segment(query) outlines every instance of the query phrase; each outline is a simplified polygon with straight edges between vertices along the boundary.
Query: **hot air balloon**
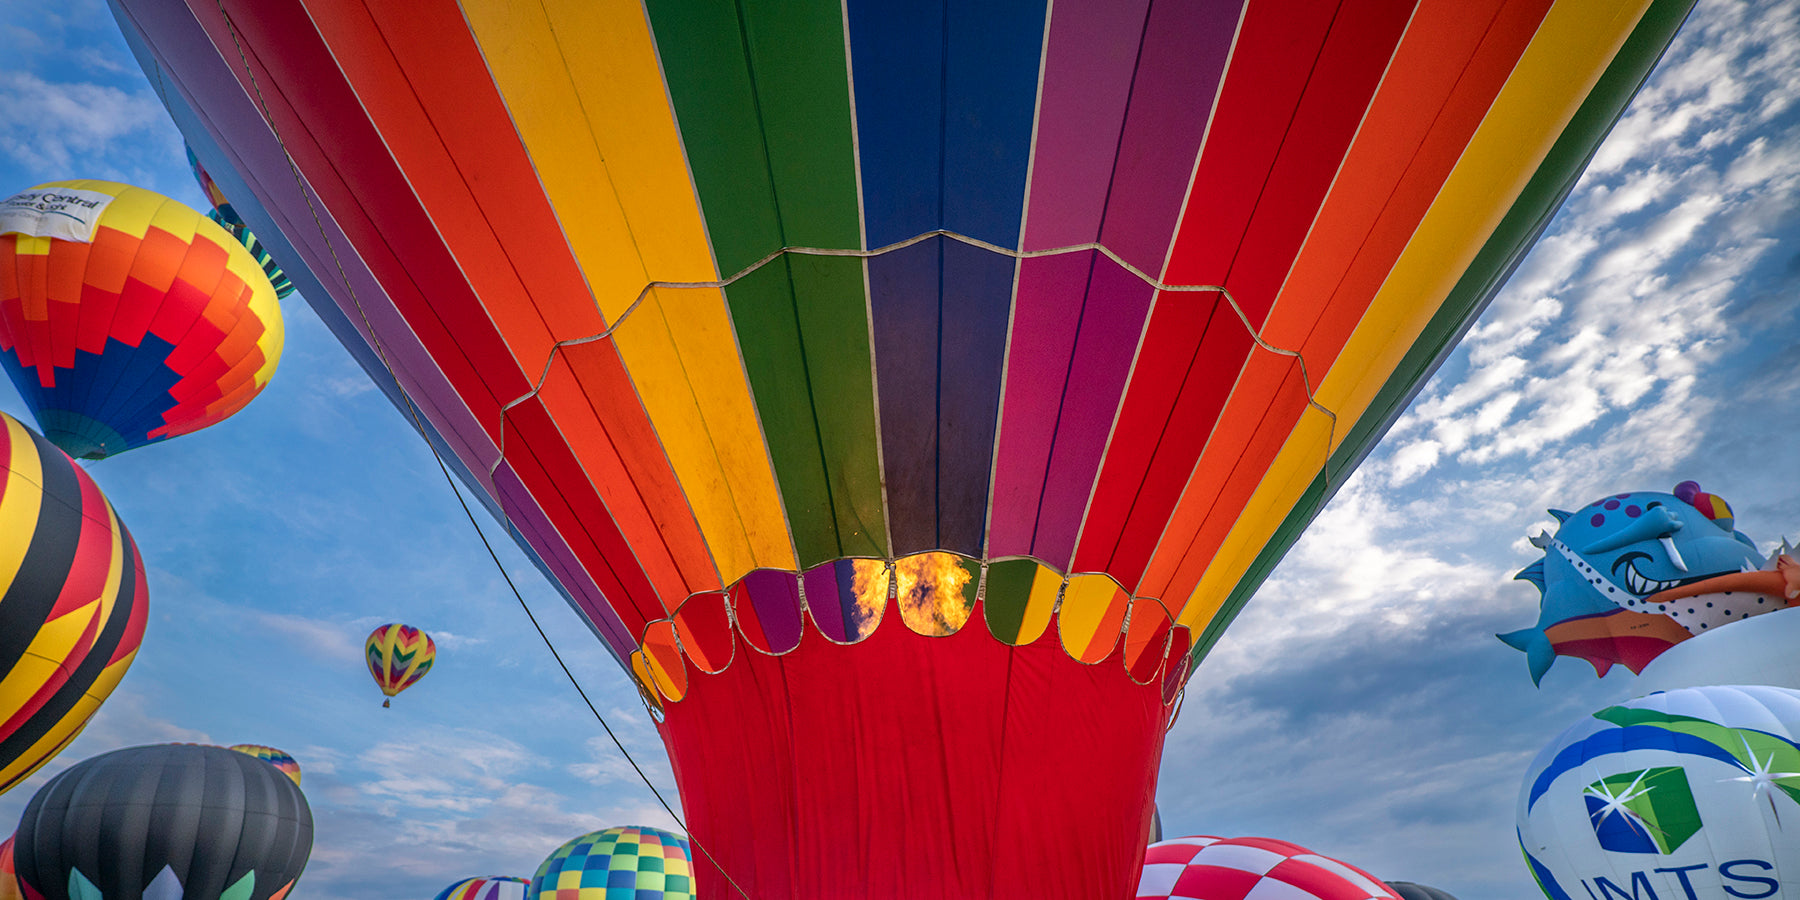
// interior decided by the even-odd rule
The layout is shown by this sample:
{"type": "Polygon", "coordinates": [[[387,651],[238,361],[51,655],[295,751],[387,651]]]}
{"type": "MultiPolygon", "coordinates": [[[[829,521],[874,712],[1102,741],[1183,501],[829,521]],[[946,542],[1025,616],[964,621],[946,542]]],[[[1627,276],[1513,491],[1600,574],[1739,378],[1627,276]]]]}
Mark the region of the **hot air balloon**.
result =
{"type": "Polygon", "coordinates": [[[132,537],[90,476],[50,442],[10,416],[0,413],[0,673],[0,793],[12,788],[66,747],[121,681],[141,644],[147,619],[147,591],[143,563],[132,537]]]}
{"type": "Polygon", "coordinates": [[[1385,881],[1386,885],[1403,900],[1458,900],[1455,896],[1446,891],[1432,887],[1409,882],[1397,881],[1385,881]]]}
{"type": "Polygon", "coordinates": [[[249,250],[215,223],[182,204],[146,190],[106,181],[49,182],[0,202],[0,361],[48,438],[72,456],[97,459],[213,425],[238,411],[260,392],[276,368],[284,334],[274,290],[249,250]]]}
{"type": "Polygon", "coordinates": [[[1800,800],[1800,691],[1768,686],[1707,686],[1661,692],[1607,708],[1567,729],[1540,752],[1526,773],[1517,804],[1518,835],[1529,867],[1548,898],[1636,896],[1764,898],[1778,896],[1800,880],[1800,841],[1792,830],[1800,800]]]}
{"type": "Polygon", "coordinates": [[[296,275],[311,302],[496,515],[639,682],[669,750],[691,836],[725,871],[699,866],[702,894],[825,897],[852,883],[871,897],[1124,896],[1139,874],[1163,733],[1184,678],[1523,255],[1685,16],[1688,0],[1429,0],[1360,6],[1282,0],[948,4],[899,2],[430,4],[384,10],[299,0],[118,0],[119,23],[187,139],[244,219],[296,275]]]}
{"type": "Polygon", "coordinates": [[[21,818],[15,844],[15,865],[26,894],[34,900],[102,900],[140,896],[148,900],[279,900],[291,890],[311,853],[313,820],[305,796],[291,780],[263,762],[225,748],[182,743],[125,748],[85,760],[57,775],[34,795],[21,818]]]}
{"type": "Polygon", "coordinates": [[[1170,898],[1202,898],[1206,900],[1243,900],[1247,898],[1281,897],[1285,900],[1401,900],[1397,894],[1377,878],[1353,866],[1285,841],[1253,837],[1221,838],[1209,836],[1189,836],[1150,845],[1146,850],[1143,871],[1136,895],[1137,900],[1166,900],[1170,898]]]}
{"type": "Polygon", "coordinates": [[[530,880],[511,876],[488,876],[468,878],[451,885],[435,896],[434,900],[524,900],[530,880]]]}
{"type": "Polygon", "coordinates": [[[292,282],[267,250],[243,222],[216,183],[201,165],[190,147],[185,149],[190,168],[213,209],[206,215],[240,241],[257,261],[275,290],[277,299],[284,299],[295,290],[292,282]]]}
{"type": "Polygon", "coordinates": [[[1786,607],[1800,598],[1800,564],[1783,551],[1765,560],[1750,537],[1735,529],[1735,517],[1725,501],[1687,480],[1671,492],[1635,491],[1606,495],[1574,512],[1549,510],[1560,524],[1555,534],[1541,533],[1529,540],[1546,554],[1514,577],[1536,585],[1542,596],[1538,624],[1498,636],[1510,646],[1525,652],[1533,682],[1538,683],[1559,654],[1587,659],[1602,677],[1616,661],[1636,673],[1677,644],[1786,607]]]}
{"type": "Polygon", "coordinates": [[[288,777],[298,786],[302,784],[302,774],[297,761],[290,755],[276,748],[259,745],[242,744],[229,747],[229,749],[255,757],[269,763],[288,777]]]}
{"type": "Polygon", "coordinates": [[[385,695],[383,707],[389,707],[391,698],[414,685],[428,673],[435,661],[435,644],[425,632],[403,623],[378,626],[365,641],[365,652],[370,673],[385,695]]]}
{"type": "Polygon", "coordinates": [[[527,895],[530,900],[611,900],[615,897],[630,897],[636,900],[694,900],[688,841],[662,829],[626,825],[594,832],[569,841],[543,861],[532,880],[527,895]]]}

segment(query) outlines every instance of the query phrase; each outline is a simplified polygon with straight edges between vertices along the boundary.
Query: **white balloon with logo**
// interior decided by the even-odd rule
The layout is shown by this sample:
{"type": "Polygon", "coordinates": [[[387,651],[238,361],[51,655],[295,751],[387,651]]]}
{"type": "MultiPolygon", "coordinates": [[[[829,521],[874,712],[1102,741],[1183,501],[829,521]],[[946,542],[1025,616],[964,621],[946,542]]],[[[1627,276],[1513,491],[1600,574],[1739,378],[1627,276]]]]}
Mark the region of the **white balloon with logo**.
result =
{"type": "Polygon", "coordinates": [[[1800,692],[1770,685],[1690,687],[1649,695],[1602,710],[1574,725],[1545,747],[1527,771],[1517,806],[1518,835],[1529,866],[1549,900],[1800,900],[1800,692]]]}

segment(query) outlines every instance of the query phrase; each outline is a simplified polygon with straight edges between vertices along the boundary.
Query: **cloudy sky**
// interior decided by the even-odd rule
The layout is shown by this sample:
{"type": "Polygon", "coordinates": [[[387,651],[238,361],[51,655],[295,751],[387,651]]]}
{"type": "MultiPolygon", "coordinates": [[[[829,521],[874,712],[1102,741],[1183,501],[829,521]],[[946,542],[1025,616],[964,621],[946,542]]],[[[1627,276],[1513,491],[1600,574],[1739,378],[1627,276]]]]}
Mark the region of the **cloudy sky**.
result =
{"type": "MultiPolygon", "coordinates": [[[[1597,679],[1585,664],[1565,659],[1534,689],[1521,656],[1492,637],[1535,621],[1537,591],[1509,577],[1534,557],[1525,535],[1552,524],[1545,512],[1625,489],[1665,490],[1690,477],[1733,503],[1741,529],[1769,548],[1800,528],[1794,457],[1800,390],[1800,4],[1704,0],[1542,241],[1416,402],[1332,502],[1194,676],[1165,754],[1158,800],[1168,832],[1279,836],[1391,878],[1433,884],[1468,900],[1534,897],[1512,833],[1518,781],[1535,750],[1579,716],[1634,693],[1629,672],[1597,679]]],[[[73,761],[124,745],[171,740],[279,745],[300,759],[319,830],[313,858],[293,900],[427,897],[465,874],[527,874],[564,839],[607,824],[673,824],[588,714],[493,568],[427,449],[296,295],[285,304],[289,346],[269,390],[229,424],[94,465],[93,472],[135,534],[151,572],[151,630],[131,674],[68,753],[0,800],[0,834],[11,827],[36,786],[73,761]],[[375,624],[398,620],[425,625],[439,641],[440,667],[386,711],[360,660],[361,639],[375,624]]],[[[58,177],[100,177],[136,183],[203,207],[174,128],[131,58],[102,2],[0,0],[0,196],[58,177]]],[[[603,713],[669,797],[675,796],[661,748],[627,680],[525,559],[502,540],[501,559],[603,713]]],[[[0,387],[0,410],[27,415],[10,387],[0,387]]]]}

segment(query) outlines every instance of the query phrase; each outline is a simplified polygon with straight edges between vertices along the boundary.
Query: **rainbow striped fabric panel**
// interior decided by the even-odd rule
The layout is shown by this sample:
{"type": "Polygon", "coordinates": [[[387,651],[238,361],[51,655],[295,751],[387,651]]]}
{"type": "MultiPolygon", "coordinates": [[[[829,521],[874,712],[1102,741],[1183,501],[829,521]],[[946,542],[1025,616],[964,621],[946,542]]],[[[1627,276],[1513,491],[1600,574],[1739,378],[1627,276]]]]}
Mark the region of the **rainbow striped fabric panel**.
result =
{"type": "Polygon", "coordinates": [[[0,414],[0,673],[0,793],[16,785],[70,744],[117,685],[134,659],[143,637],[148,603],[143,563],[134,541],[90,476],[47,440],[6,414],[0,414]]]}
{"type": "Polygon", "coordinates": [[[1139,605],[1192,630],[1204,650],[1520,259],[1686,14],[1687,0],[1433,0],[1355,4],[1310,0],[915,3],[798,0],[363,4],[276,0],[214,0],[113,0],[122,25],[200,157],[278,258],[307,261],[302,289],[380,380],[397,379],[433,433],[622,660],[691,599],[737,604],[751,578],[791,582],[820,629],[855,638],[847,607],[813,600],[818,567],[944,553],[972,565],[981,596],[1002,572],[1015,640],[1072,595],[1087,612],[1061,624],[1066,647],[1115,646],[1139,605]]]}
{"type": "Polygon", "coordinates": [[[48,438],[75,457],[99,458],[203,428],[235,414],[264,388],[278,362],[283,336],[277,298],[258,260],[227,230],[181,203],[146,190],[106,181],[76,180],[43,184],[37,189],[65,189],[107,199],[89,241],[0,232],[0,366],[12,379],[48,438]]]}

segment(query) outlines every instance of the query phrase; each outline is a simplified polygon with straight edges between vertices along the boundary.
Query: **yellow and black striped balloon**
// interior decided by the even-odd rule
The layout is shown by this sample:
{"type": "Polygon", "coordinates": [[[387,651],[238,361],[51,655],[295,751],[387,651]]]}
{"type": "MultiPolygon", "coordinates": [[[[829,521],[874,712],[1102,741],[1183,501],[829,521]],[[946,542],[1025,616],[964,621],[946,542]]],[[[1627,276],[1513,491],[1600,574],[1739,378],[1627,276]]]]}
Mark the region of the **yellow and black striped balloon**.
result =
{"type": "Polygon", "coordinates": [[[91,478],[57,447],[15,419],[0,412],[0,673],[0,794],[10,789],[66,747],[118,684],[141,644],[147,615],[147,591],[142,560],[130,534],[91,478]]]}

